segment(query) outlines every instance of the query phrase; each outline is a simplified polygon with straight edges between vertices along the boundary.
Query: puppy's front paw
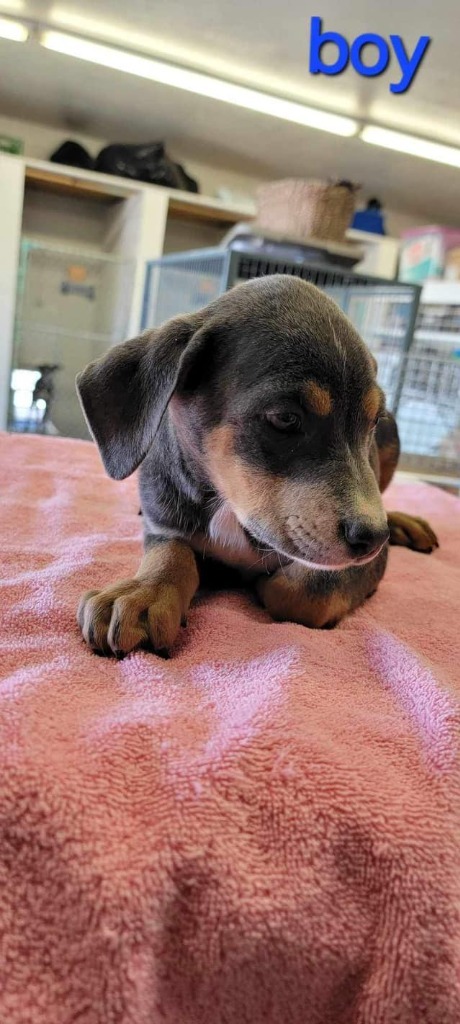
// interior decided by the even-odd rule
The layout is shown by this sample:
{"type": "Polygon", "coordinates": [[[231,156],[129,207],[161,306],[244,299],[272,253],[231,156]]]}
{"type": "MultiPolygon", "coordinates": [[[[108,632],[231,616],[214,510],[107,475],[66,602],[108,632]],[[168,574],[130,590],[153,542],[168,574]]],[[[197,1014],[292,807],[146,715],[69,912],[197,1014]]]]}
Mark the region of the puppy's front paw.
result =
{"type": "Polygon", "coordinates": [[[90,591],[83,595],[78,606],[77,619],[86,643],[98,654],[122,657],[140,646],[147,646],[164,655],[175,641],[181,625],[185,623],[186,609],[182,608],[183,601],[181,593],[174,585],[166,583],[148,584],[134,577],[99,591],[90,591]]]}
{"type": "Polygon", "coordinates": [[[440,545],[434,532],[430,526],[424,519],[398,512],[390,512],[388,515],[388,523],[390,531],[390,544],[407,547],[413,550],[425,553],[430,553],[440,545]]]}

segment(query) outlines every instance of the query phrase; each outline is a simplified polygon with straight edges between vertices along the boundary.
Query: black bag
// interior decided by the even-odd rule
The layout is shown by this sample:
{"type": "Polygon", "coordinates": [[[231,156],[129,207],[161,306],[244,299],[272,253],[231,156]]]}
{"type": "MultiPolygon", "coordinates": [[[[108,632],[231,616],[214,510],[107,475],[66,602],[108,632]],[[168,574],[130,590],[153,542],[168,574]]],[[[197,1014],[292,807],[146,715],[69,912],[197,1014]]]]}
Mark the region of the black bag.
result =
{"type": "Polygon", "coordinates": [[[94,169],[94,160],[85,148],[76,141],[68,140],[61,144],[58,148],[50,157],[50,161],[56,163],[86,169],[94,169]]]}
{"type": "Polygon", "coordinates": [[[198,183],[186,173],[183,167],[169,158],[162,143],[154,143],[143,145],[134,145],[112,144],[102,149],[97,158],[94,169],[102,173],[117,175],[135,180],[181,190],[198,193],[198,183]]]}

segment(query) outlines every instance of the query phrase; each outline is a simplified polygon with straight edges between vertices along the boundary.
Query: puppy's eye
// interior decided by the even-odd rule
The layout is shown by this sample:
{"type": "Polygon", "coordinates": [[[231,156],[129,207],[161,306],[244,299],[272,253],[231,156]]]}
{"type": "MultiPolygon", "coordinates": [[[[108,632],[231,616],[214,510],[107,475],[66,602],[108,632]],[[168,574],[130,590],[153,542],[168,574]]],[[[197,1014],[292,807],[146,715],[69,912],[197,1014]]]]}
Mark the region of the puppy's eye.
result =
{"type": "Polygon", "coordinates": [[[267,421],[277,430],[290,433],[296,433],[300,431],[302,426],[301,418],[298,414],[288,411],[281,411],[277,412],[270,412],[266,414],[267,421]]]}

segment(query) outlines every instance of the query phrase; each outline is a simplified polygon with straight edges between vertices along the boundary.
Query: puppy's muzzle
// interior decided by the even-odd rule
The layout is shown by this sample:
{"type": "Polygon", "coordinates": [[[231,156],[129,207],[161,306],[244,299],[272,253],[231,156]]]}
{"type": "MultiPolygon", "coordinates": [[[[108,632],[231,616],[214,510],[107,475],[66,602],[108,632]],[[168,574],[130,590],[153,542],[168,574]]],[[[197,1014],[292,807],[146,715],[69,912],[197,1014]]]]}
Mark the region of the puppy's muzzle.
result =
{"type": "Polygon", "coordinates": [[[340,524],[340,532],[346,543],[349,552],[354,561],[369,560],[376,556],[383,546],[389,539],[390,534],[387,526],[376,525],[367,517],[350,517],[342,520],[340,524]]]}

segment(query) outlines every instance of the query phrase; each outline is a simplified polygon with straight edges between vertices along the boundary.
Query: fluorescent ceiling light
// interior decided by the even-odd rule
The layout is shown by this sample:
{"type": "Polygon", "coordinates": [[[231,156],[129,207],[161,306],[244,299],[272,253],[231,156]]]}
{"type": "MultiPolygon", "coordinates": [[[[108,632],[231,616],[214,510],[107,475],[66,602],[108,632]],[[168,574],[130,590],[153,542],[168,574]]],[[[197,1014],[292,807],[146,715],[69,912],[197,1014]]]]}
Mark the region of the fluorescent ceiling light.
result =
{"type": "Polygon", "coordinates": [[[23,13],[26,5],[24,0],[5,0],[5,2],[1,4],[1,17],[13,17],[23,13]]]}
{"type": "Polygon", "coordinates": [[[28,39],[29,32],[26,26],[19,22],[5,18],[0,17],[0,37],[11,41],[24,42],[28,39]]]}
{"type": "Polygon", "coordinates": [[[460,168],[460,149],[443,144],[375,126],[366,126],[360,133],[360,138],[365,142],[388,149],[455,167],[460,168]]]}
{"type": "Polygon", "coordinates": [[[357,122],[349,118],[311,108],[302,104],[182,67],[97,43],[75,36],[51,30],[42,32],[40,39],[42,45],[51,50],[165,85],[174,87],[290,122],[318,129],[342,136],[354,136],[358,128],[357,122]]]}

